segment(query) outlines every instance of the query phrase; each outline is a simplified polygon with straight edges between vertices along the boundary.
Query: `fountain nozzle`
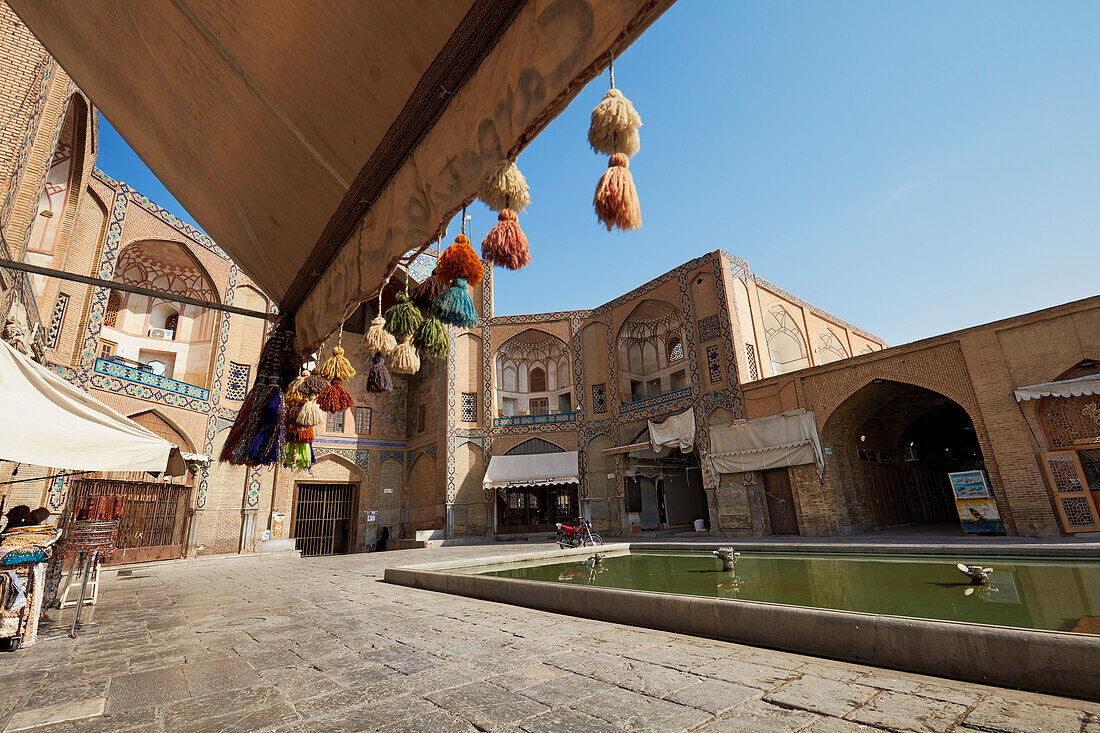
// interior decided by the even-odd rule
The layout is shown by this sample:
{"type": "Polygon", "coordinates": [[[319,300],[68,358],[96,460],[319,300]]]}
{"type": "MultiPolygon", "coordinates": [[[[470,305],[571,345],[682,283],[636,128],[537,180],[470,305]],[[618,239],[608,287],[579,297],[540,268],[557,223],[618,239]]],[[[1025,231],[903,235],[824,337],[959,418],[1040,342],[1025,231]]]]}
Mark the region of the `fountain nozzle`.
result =
{"type": "Polygon", "coordinates": [[[735,563],[740,556],[740,552],[736,552],[733,547],[726,547],[713,550],[712,554],[722,562],[722,570],[731,572],[735,570],[735,563]]]}
{"type": "Polygon", "coordinates": [[[988,585],[993,568],[976,565],[972,565],[968,566],[962,563],[957,563],[956,567],[961,572],[969,577],[972,585],[988,585]]]}

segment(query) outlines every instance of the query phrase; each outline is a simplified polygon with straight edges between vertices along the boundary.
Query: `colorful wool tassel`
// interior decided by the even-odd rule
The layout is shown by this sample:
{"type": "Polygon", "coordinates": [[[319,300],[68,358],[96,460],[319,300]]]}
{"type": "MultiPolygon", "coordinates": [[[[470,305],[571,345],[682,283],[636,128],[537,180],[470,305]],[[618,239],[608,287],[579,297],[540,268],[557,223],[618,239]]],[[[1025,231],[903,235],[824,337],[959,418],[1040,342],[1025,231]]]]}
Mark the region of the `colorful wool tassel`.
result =
{"type": "Polygon", "coordinates": [[[307,442],[302,442],[294,444],[295,449],[294,454],[294,467],[300,470],[307,470],[311,468],[313,464],[313,455],[312,446],[307,442]]]}
{"type": "Polygon", "coordinates": [[[293,380],[288,387],[286,393],[287,398],[289,399],[291,395],[298,394],[301,387],[305,380],[309,375],[308,371],[303,369],[298,377],[293,380]]]}
{"type": "Polygon", "coordinates": [[[312,374],[305,378],[298,389],[306,398],[313,397],[319,394],[329,385],[329,381],[317,374],[312,374]]]}
{"type": "Polygon", "coordinates": [[[417,333],[414,342],[417,350],[422,358],[442,358],[447,355],[449,348],[449,338],[445,325],[434,315],[428,316],[417,333]]]}
{"type": "Polygon", "coordinates": [[[409,296],[406,292],[397,292],[395,304],[388,309],[385,314],[385,327],[394,337],[399,338],[415,335],[423,320],[421,313],[414,304],[410,301],[409,296]]]}
{"type": "Polygon", "coordinates": [[[597,152],[609,155],[620,153],[632,158],[640,149],[640,136],[638,130],[642,125],[641,119],[633,104],[618,89],[614,88],[612,78],[612,87],[592,112],[588,138],[590,146],[597,152]]]}
{"type": "Polygon", "coordinates": [[[483,179],[477,193],[479,199],[494,211],[509,209],[522,212],[530,202],[530,187],[514,161],[503,159],[493,166],[483,179]]]}
{"type": "Polygon", "coordinates": [[[471,246],[469,238],[465,234],[461,234],[456,237],[455,242],[444,251],[438,261],[438,275],[443,282],[450,282],[457,278],[462,278],[470,284],[476,286],[482,279],[484,272],[484,266],[471,246]]]}
{"type": "Polygon", "coordinates": [[[622,153],[616,153],[609,159],[609,166],[598,183],[593,202],[599,221],[605,224],[608,231],[615,227],[624,230],[636,230],[642,226],[639,202],[627,156],[622,153]]]}
{"type": "Polygon", "coordinates": [[[345,356],[342,346],[338,345],[333,350],[332,355],[321,367],[319,372],[322,377],[330,381],[337,379],[343,380],[350,379],[355,376],[356,371],[345,356]]]}
{"type": "Polygon", "coordinates": [[[396,346],[396,340],[393,334],[386,330],[387,320],[380,315],[374,319],[363,340],[363,345],[367,352],[371,354],[380,353],[387,356],[396,346]]]}
{"type": "Polygon", "coordinates": [[[481,246],[482,257],[495,265],[512,270],[519,270],[529,264],[530,260],[529,248],[526,236],[518,224],[517,215],[513,210],[505,208],[498,214],[498,224],[487,234],[481,246]]]}
{"type": "Polygon", "coordinates": [[[373,364],[368,374],[366,388],[368,392],[374,393],[387,392],[393,390],[393,385],[391,376],[386,366],[384,356],[380,351],[373,356],[373,364]]]}
{"type": "Polygon", "coordinates": [[[447,284],[443,281],[439,275],[439,270],[438,266],[432,270],[431,275],[413,289],[411,294],[414,304],[427,311],[431,306],[443,293],[447,288],[447,284]]]}
{"type": "Polygon", "coordinates": [[[353,407],[355,403],[353,398],[342,385],[342,379],[339,377],[335,377],[330,384],[317,398],[316,403],[321,410],[327,413],[338,413],[343,412],[353,407]]]}
{"type": "Polygon", "coordinates": [[[265,398],[264,405],[257,424],[254,438],[250,443],[247,451],[248,465],[268,465],[278,462],[283,452],[285,441],[285,403],[282,393],[277,386],[272,386],[265,398]]]}
{"type": "Polygon", "coordinates": [[[473,302],[467,290],[467,283],[463,278],[459,277],[454,279],[451,287],[433,305],[432,312],[443,323],[462,328],[473,328],[477,324],[478,316],[473,302]]]}
{"type": "Polygon", "coordinates": [[[304,426],[306,427],[299,426],[298,431],[298,442],[303,443],[312,443],[315,438],[314,428],[311,426],[304,426]]]}
{"type": "Polygon", "coordinates": [[[396,374],[414,374],[419,371],[420,365],[420,360],[412,343],[412,337],[409,335],[405,335],[402,341],[395,349],[389,358],[391,371],[396,374]]]}
{"type": "Polygon", "coordinates": [[[315,399],[309,399],[300,407],[296,416],[295,421],[299,426],[308,427],[317,427],[325,422],[325,418],[323,412],[315,399]]]}

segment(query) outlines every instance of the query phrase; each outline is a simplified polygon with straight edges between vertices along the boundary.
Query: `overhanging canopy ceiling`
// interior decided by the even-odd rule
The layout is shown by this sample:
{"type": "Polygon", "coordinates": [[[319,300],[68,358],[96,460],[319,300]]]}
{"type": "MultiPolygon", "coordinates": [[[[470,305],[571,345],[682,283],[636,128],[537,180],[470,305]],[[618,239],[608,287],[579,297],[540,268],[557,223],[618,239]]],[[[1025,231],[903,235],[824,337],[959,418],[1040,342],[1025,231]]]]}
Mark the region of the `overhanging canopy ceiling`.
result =
{"type": "Polygon", "coordinates": [[[118,0],[114,2],[73,3],[68,0],[8,0],[19,15],[166,186],[239,266],[287,311],[296,311],[300,349],[314,346],[336,327],[349,305],[375,292],[392,258],[428,243],[471,195],[487,169],[503,156],[516,154],[607,64],[609,50],[619,53],[674,0],[383,0],[319,3],[302,0],[118,0]]]}

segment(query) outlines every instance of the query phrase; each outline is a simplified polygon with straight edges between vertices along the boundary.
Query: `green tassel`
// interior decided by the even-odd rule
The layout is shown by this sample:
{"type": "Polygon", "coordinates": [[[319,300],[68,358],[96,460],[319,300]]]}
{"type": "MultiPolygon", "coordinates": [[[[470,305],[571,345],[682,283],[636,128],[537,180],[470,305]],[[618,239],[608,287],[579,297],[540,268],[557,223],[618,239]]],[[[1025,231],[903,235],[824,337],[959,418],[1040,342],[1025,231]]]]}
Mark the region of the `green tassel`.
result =
{"type": "Polygon", "coordinates": [[[386,329],[396,337],[400,339],[406,336],[412,336],[416,334],[423,322],[423,318],[418,308],[409,300],[409,296],[404,292],[399,292],[396,296],[396,303],[385,312],[386,329]]]}
{"type": "Polygon", "coordinates": [[[446,328],[442,322],[434,316],[429,316],[418,329],[415,339],[416,348],[422,357],[437,358],[442,358],[446,356],[449,350],[449,339],[446,328]]]}

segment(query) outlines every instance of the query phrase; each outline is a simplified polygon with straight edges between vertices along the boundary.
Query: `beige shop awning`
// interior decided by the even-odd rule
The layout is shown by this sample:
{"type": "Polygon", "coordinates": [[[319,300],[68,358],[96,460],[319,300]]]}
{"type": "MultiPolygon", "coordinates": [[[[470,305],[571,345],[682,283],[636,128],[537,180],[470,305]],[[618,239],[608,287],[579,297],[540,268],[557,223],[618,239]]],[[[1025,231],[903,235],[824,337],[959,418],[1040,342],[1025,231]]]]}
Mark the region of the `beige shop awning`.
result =
{"type": "Polygon", "coordinates": [[[514,486],[559,484],[579,484],[579,464],[577,451],[569,451],[541,454],[492,456],[483,481],[483,487],[487,489],[514,486]]]}
{"type": "Polygon", "coordinates": [[[375,293],[392,259],[432,242],[451,216],[470,200],[487,170],[503,157],[516,156],[608,63],[608,50],[621,54],[674,0],[431,0],[314,2],[307,0],[113,0],[105,3],[62,0],[10,0],[9,4],[171,192],[244,271],[287,313],[296,313],[299,351],[309,351],[335,330],[350,305],[375,293]]]}
{"type": "Polygon", "coordinates": [[[815,464],[820,474],[825,466],[813,411],[798,410],[781,414],[741,421],[712,428],[710,435],[711,450],[708,455],[715,473],[736,473],[809,464],[815,464]]]}
{"type": "Polygon", "coordinates": [[[1049,396],[1069,397],[1100,394],[1100,375],[1090,375],[1072,379],[1031,385],[1014,390],[1015,399],[1019,402],[1049,396]]]}
{"type": "Polygon", "coordinates": [[[173,445],[108,406],[95,400],[50,370],[34,362],[0,339],[0,399],[10,419],[4,439],[0,441],[0,459],[52,468],[82,471],[140,471],[165,472],[173,445]]]}

